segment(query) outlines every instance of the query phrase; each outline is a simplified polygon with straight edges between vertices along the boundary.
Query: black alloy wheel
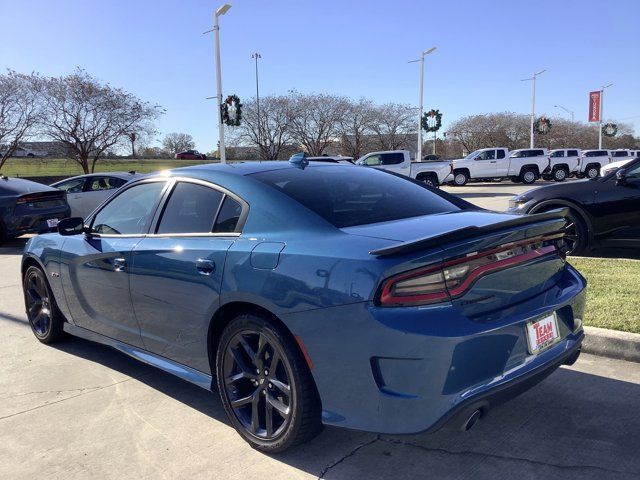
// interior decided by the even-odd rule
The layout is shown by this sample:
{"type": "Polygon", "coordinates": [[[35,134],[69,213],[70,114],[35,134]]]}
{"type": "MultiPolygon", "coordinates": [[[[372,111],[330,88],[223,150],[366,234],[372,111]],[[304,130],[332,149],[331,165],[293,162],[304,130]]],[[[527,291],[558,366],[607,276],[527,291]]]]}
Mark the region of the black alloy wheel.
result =
{"type": "Polygon", "coordinates": [[[275,453],[312,438],[321,430],[319,398],[306,364],[295,344],[280,328],[257,316],[243,315],[232,321],[223,332],[217,356],[216,369],[218,386],[225,409],[235,428],[252,447],[266,452],[275,453]]]}
{"type": "Polygon", "coordinates": [[[570,210],[567,216],[568,223],[565,227],[565,234],[562,240],[560,248],[565,255],[581,255],[586,251],[588,244],[588,232],[584,222],[575,211],[570,210]]]}
{"type": "Polygon", "coordinates": [[[40,268],[32,266],[28,268],[24,275],[23,284],[26,311],[29,323],[35,336],[43,343],[52,343],[60,338],[63,334],[63,318],[57,307],[49,285],[43,272],[40,268]]]}

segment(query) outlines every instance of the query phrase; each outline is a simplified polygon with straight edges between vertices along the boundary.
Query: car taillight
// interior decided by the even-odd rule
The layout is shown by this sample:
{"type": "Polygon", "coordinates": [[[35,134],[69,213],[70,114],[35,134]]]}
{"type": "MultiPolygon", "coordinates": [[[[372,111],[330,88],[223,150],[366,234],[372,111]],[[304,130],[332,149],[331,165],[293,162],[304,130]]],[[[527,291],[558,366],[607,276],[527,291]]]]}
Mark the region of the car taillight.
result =
{"type": "Polygon", "coordinates": [[[29,194],[21,196],[16,199],[16,205],[56,200],[60,200],[66,198],[66,192],[60,191],[50,192],[42,194],[29,194]]]}
{"type": "Polygon", "coordinates": [[[490,250],[468,254],[464,257],[447,261],[440,265],[427,267],[399,274],[384,281],[378,299],[378,303],[383,306],[401,306],[424,305],[448,301],[465,294],[479,278],[487,274],[515,266],[554,252],[560,252],[554,240],[560,238],[562,234],[533,239],[522,242],[509,244],[490,250]]]}

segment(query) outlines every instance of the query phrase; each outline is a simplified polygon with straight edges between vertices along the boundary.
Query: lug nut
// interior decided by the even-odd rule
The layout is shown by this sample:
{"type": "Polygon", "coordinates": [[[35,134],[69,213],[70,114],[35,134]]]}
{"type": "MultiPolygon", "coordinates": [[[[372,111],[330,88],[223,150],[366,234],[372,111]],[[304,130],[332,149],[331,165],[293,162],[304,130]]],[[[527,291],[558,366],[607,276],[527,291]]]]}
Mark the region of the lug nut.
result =
{"type": "Polygon", "coordinates": [[[271,383],[269,383],[268,386],[271,390],[273,388],[273,384],[271,383]]]}
{"type": "Polygon", "coordinates": [[[265,368],[264,373],[265,376],[269,375],[269,371],[270,370],[266,369],[265,368]]]}

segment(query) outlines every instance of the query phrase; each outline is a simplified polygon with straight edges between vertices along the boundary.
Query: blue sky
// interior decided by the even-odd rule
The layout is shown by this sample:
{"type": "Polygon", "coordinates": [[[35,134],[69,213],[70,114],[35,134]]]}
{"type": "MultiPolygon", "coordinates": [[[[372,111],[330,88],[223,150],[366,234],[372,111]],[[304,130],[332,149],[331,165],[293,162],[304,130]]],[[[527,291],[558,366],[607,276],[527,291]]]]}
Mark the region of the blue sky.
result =
{"type": "MultiPolygon", "coordinates": [[[[533,69],[548,69],[538,80],[536,112],[564,116],[554,103],[575,111],[576,120],[587,121],[588,92],[612,81],[615,85],[605,92],[605,117],[632,123],[640,135],[640,0],[417,1],[394,1],[228,0],[233,6],[221,21],[221,35],[224,96],[235,92],[242,98],[255,96],[254,64],[250,53],[260,51],[260,94],[280,94],[294,88],[302,92],[327,92],[355,97],[365,96],[379,103],[394,101],[417,105],[418,66],[406,62],[417,57],[420,51],[437,44],[438,50],[427,59],[425,74],[425,108],[440,108],[445,124],[464,115],[499,111],[530,112],[530,84],[518,81],[531,75],[533,69]]],[[[160,132],[181,131],[192,133],[200,150],[211,151],[217,143],[215,106],[207,97],[216,94],[212,35],[201,35],[212,26],[212,12],[224,1],[114,0],[0,0],[0,68],[54,75],[67,74],[79,66],[104,81],[129,90],[144,99],[163,105],[168,111],[159,123],[160,132]]]]}

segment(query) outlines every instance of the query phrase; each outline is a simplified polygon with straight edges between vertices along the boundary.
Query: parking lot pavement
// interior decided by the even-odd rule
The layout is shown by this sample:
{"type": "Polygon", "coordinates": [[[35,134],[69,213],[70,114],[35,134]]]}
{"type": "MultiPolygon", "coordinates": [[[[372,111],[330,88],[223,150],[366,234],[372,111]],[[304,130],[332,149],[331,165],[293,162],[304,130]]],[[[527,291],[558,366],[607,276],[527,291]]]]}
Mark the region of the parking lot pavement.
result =
{"type": "MultiPolygon", "coordinates": [[[[509,199],[526,191],[545,185],[555,184],[556,182],[539,181],[532,185],[517,184],[507,180],[500,182],[476,183],[470,183],[462,187],[458,187],[446,185],[442,187],[443,190],[456,195],[470,202],[487,209],[502,211],[508,208],[509,199]]],[[[567,180],[571,182],[576,180],[567,180]]]]}
{"type": "Polygon", "coordinates": [[[19,276],[19,254],[25,241],[17,241],[0,251],[0,479],[62,478],[162,478],[287,479],[308,478],[347,479],[417,478],[530,479],[636,479],[640,477],[640,364],[583,355],[574,367],[564,367],[530,391],[493,411],[470,432],[442,431],[432,435],[386,436],[329,428],[310,443],[273,457],[256,452],[246,445],[229,425],[217,396],[132,359],[109,348],[78,339],[69,339],[55,346],[45,346],[35,340],[25,319],[19,276]]]}

